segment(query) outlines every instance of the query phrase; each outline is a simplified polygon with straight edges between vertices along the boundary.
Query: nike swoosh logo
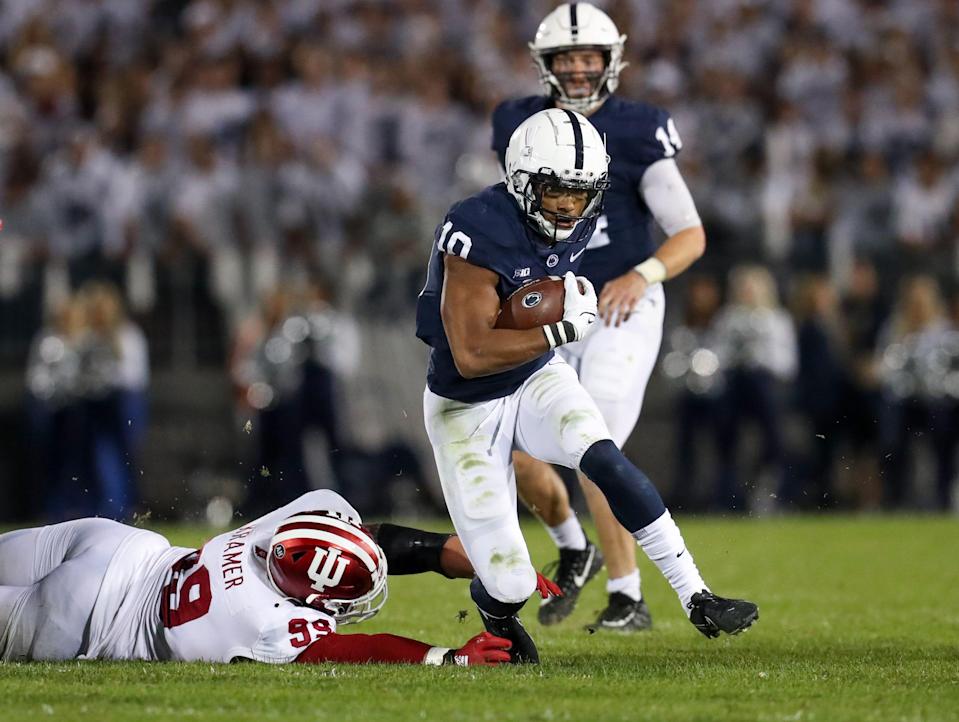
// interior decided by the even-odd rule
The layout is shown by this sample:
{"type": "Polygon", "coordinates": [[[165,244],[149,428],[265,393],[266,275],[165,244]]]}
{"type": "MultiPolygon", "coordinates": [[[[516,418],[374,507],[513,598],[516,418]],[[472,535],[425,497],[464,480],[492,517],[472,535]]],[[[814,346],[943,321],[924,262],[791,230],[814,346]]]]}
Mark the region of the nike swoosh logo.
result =
{"type": "Polygon", "coordinates": [[[575,586],[580,588],[584,586],[587,580],[595,554],[595,546],[590,550],[590,554],[584,567],[583,573],[580,575],[574,575],[573,579],[575,586]]]}
{"type": "Polygon", "coordinates": [[[579,256],[583,254],[587,249],[584,247],[579,251],[570,255],[570,261],[571,263],[576,261],[579,256]]]}
{"type": "Polygon", "coordinates": [[[685,553],[686,549],[684,548],[681,552],[676,555],[676,558],[678,558],[682,556],[685,553]]]}
{"type": "Polygon", "coordinates": [[[616,629],[628,625],[636,615],[636,611],[633,611],[625,618],[614,622],[604,621],[600,625],[604,627],[616,629]]]}

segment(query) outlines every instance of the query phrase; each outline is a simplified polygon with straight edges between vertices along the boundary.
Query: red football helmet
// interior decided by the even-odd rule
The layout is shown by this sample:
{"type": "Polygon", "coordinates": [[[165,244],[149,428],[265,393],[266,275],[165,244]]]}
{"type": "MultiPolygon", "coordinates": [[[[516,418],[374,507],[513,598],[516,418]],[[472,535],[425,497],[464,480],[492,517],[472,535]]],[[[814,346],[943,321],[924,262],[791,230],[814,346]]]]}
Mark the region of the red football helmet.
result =
{"type": "Polygon", "coordinates": [[[272,537],[267,558],[268,578],[279,593],[331,614],[340,623],[347,624],[361,621],[375,615],[387,600],[387,562],[383,551],[369,533],[354,519],[335,511],[307,511],[295,515],[282,522],[272,537]]]}

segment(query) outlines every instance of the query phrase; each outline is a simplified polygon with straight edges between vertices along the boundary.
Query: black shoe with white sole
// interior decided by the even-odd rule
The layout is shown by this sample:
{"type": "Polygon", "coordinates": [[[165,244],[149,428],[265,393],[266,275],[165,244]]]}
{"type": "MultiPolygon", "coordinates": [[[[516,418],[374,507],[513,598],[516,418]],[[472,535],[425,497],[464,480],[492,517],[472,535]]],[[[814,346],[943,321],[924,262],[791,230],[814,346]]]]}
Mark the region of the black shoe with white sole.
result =
{"type": "Polygon", "coordinates": [[[542,601],[538,614],[539,622],[544,625],[552,625],[560,622],[568,617],[574,609],[579,595],[584,585],[599,572],[604,562],[603,556],[597,547],[587,540],[587,547],[582,550],[560,549],[560,558],[546,569],[555,569],[554,581],[564,594],[559,597],[550,597],[542,601]]]}
{"type": "Polygon", "coordinates": [[[595,623],[587,626],[590,631],[605,630],[625,633],[648,630],[652,628],[652,619],[648,607],[642,598],[637,601],[625,594],[618,592],[609,593],[609,599],[607,607],[601,612],[595,623]]]}
{"type": "Polygon", "coordinates": [[[757,604],[744,600],[722,598],[706,590],[692,595],[687,607],[690,611],[689,619],[698,630],[709,638],[719,637],[721,633],[734,635],[748,629],[759,617],[757,604]]]}

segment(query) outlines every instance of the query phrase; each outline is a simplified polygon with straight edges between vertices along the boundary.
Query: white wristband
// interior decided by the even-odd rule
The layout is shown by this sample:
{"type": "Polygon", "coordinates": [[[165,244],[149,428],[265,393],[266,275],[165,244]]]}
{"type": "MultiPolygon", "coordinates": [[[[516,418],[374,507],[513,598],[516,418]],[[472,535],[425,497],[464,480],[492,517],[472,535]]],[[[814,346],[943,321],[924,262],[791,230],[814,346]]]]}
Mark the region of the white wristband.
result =
{"type": "Polygon", "coordinates": [[[442,666],[444,662],[444,656],[447,652],[451,651],[450,648],[431,647],[427,652],[423,661],[423,665],[436,666],[442,666]]]}
{"type": "Polygon", "coordinates": [[[667,275],[667,271],[666,267],[662,261],[654,256],[651,256],[641,263],[634,267],[634,270],[644,277],[648,284],[660,283],[666,280],[667,275]]]}

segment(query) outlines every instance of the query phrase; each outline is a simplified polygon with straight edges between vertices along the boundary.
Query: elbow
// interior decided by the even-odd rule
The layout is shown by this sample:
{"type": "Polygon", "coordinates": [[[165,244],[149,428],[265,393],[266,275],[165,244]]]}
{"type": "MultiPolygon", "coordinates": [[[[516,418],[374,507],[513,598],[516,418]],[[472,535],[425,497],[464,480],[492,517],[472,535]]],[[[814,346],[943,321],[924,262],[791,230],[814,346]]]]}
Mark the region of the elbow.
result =
{"type": "Polygon", "coordinates": [[[701,225],[692,229],[691,230],[691,247],[694,254],[694,260],[698,260],[705,254],[706,248],[706,237],[704,229],[701,225]]]}
{"type": "Polygon", "coordinates": [[[472,358],[469,354],[462,351],[453,351],[453,363],[456,367],[456,372],[465,379],[476,379],[476,373],[473,367],[473,362],[472,358]]]}
{"type": "Polygon", "coordinates": [[[458,351],[453,351],[453,360],[458,373],[463,378],[469,380],[485,375],[484,370],[480,364],[479,354],[475,351],[471,350],[462,350],[458,351]]]}

